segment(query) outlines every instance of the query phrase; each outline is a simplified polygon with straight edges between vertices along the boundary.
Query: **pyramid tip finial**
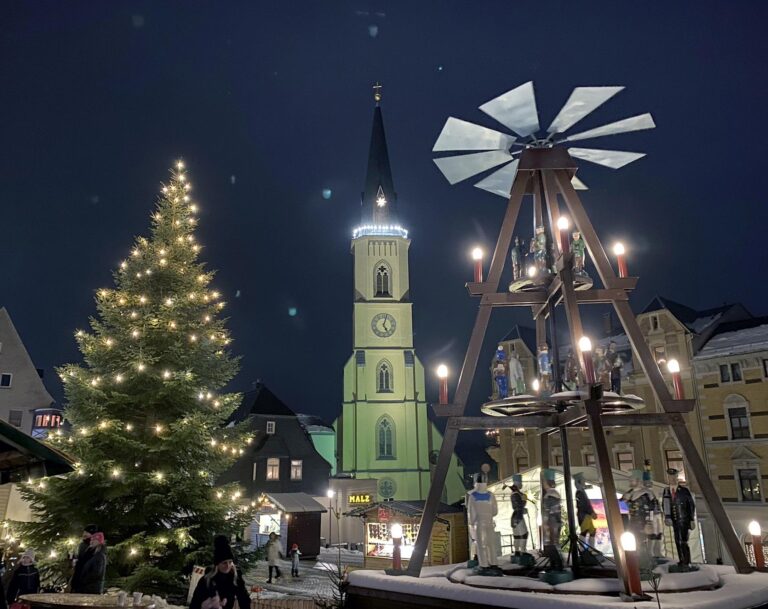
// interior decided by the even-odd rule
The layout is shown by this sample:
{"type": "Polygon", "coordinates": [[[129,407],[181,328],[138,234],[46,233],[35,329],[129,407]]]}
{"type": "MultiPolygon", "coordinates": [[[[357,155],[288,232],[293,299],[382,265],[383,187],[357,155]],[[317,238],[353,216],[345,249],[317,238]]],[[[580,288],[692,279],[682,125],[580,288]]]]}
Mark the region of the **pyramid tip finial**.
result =
{"type": "Polygon", "coordinates": [[[374,99],[376,106],[379,106],[382,98],[382,92],[383,86],[377,81],[372,88],[374,92],[374,99]]]}

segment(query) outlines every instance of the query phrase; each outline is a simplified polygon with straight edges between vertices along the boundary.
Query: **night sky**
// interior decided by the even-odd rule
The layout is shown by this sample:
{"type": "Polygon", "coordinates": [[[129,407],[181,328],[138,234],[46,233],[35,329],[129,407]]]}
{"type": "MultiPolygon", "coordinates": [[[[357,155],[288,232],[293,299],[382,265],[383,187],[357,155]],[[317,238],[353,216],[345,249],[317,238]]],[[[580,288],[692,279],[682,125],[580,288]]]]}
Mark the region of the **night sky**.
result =
{"type": "MultiPolygon", "coordinates": [[[[214,285],[226,295],[235,350],[244,360],[232,388],[244,391],[260,378],[294,409],[333,419],[341,406],[343,365],[351,352],[352,285],[351,230],[358,223],[373,109],[372,83],[384,83],[383,112],[401,218],[411,233],[411,277],[416,349],[426,367],[429,397],[436,400],[435,365],[444,360],[456,371],[462,360],[477,307],[462,285],[471,278],[470,247],[494,244],[505,201],[465,183],[450,187],[432,162],[431,148],[448,115],[504,130],[476,107],[527,80],[535,81],[541,123],[546,126],[576,85],[624,85],[628,87],[577,126],[582,130],[646,111],[654,114],[657,129],[585,142],[596,147],[647,152],[649,156],[617,171],[584,163],[579,175],[591,188],[582,198],[601,237],[608,243],[619,237],[627,244],[630,271],[642,278],[632,302],[639,310],[657,293],[699,309],[739,300],[756,315],[767,313],[765,156],[768,151],[767,3],[763,2],[249,2],[14,2],[0,4],[0,210],[0,306],[6,306],[36,365],[45,369],[48,388],[62,398],[52,367],[81,359],[71,332],[94,315],[93,290],[111,284],[111,270],[128,254],[135,235],[146,234],[158,186],[177,157],[185,158],[200,206],[202,257],[219,272],[214,285]]],[[[486,347],[489,360],[496,340],[515,323],[528,323],[527,311],[495,313],[486,347]]],[[[485,373],[474,385],[472,411],[489,389],[485,373]]],[[[462,453],[471,462],[481,454],[466,439],[462,453]]],[[[517,233],[530,237],[530,211],[517,233]]]]}

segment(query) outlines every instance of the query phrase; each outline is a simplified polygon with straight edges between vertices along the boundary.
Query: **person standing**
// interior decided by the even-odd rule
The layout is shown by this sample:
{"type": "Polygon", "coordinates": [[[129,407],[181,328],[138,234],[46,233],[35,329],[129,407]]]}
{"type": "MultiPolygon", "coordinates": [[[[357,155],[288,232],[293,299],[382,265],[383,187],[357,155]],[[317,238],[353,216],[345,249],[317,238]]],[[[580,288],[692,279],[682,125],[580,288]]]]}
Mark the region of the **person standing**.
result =
{"type": "Polygon", "coordinates": [[[39,592],[40,586],[40,576],[38,568],[34,564],[35,553],[31,550],[27,550],[21,556],[20,563],[13,572],[8,583],[6,598],[9,606],[15,602],[19,596],[27,594],[35,594],[39,592]]]}
{"type": "Polygon", "coordinates": [[[90,537],[100,529],[96,524],[88,524],[83,530],[81,540],[78,546],[72,562],[73,568],[73,574],[70,583],[70,588],[72,592],[78,592],[80,588],[80,583],[82,568],[85,563],[92,552],[90,544],[90,537]]]}
{"type": "Polygon", "coordinates": [[[279,537],[276,533],[273,532],[269,534],[269,541],[267,542],[266,549],[269,576],[268,577],[267,583],[272,583],[273,570],[275,573],[275,579],[278,579],[282,577],[279,566],[279,562],[281,557],[279,537]]]}
{"type": "Polygon", "coordinates": [[[579,535],[583,540],[586,545],[594,547],[596,534],[596,528],[594,522],[597,516],[586,491],[588,487],[583,473],[576,473],[573,478],[576,489],[575,499],[576,501],[577,521],[580,528],[579,535]]]}
{"type": "Polygon", "coordinates": [[[234,556],[227,538],[223,534],[214,538],[214,564],[199,581],[194,591],[190,605],[190,609],[234,609],[236,600],[240,609],[250,609],[251,604],[249,595],[242,575],[237,569],[234,562],[234,556]]]}
{"type": "Polygon", "coordinates": [[[104,534],[101,532],[94,532],[90,538],[90,552],[86,553],[79,577],[77,588],[73,585],[73,592],[85,594],[103,594],[107,560],[104,534]]]}
{"type": "Polygon", "coordinates": [[[299,562],[301,554],[298,544],[294,543],[291,548],[288,554],[291,560],[291,575],[294,577],[299,577],[299,562]]]}
{"type": "Polygon", "coordinates": [[[519,558],[526,552],[529,533],[525,519],[527,515],[527,506],[528,496],[523,492],[523,481],[521,473],[512,475],[511,498],[512,511],[511,522],[513,536],[514,556],[519,558]]]}
{"type": "Polygon", "coordinates": [[[691,568],[691,554],[688,542],[690,533],[695,527],[695,502],[690,491],[678,477],[678,470],[670,467],[667,471],[668,477],[668,486],[663,490],[662,503],[666,525],[672,525],[675,543],[678,555],[680,569],[684,571],[695,570],[691,568]]]}

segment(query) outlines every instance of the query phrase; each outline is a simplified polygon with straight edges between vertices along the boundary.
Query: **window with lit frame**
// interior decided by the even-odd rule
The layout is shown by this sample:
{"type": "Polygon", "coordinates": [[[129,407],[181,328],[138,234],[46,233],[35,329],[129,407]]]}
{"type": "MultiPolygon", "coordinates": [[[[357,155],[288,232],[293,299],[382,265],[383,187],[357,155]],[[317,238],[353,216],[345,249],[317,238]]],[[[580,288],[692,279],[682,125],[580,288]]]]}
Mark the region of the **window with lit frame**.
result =
{"type": "Polygon", "coordinates": [[[762,500],[760,484],[757,469],[751,468],[746,468],[744,469],[739,469],[738,472],[739,483],[742,501],[749,502],[759,502],[762,500]]]}
{"type": "Polygon", "coordinates": [[[279,480],[280,476],[279,472],[280,466],[280,458],[268,458],[266,466],[266,480],[271,481],[275,481],[279,480]]]}
{"type": "Polygon", "coordinates": [[[303,460],[291,460],[290,478],[294,481],[298,481],[302,480],[303,460]]]}

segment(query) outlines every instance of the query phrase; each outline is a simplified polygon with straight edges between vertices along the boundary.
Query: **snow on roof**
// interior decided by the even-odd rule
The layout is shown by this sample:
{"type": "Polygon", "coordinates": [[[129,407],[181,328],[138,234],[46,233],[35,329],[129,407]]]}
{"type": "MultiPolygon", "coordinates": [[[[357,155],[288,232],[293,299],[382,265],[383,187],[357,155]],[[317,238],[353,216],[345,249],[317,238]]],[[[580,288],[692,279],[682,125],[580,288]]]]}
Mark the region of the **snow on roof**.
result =
{"type": "Polygon", "coordinates": [[[712,337],[693,359],[702,359],[749,353],[768,349],[768,319],[762,317],[760,325],[720,333],[712,337]]]}
{"type": "Polygon", "coordinates": [[[273,505],[287,513],[324,512],[328,510],[309,495],[301,492],[295,493],[269,493],[265,495],[273,505]]]}

